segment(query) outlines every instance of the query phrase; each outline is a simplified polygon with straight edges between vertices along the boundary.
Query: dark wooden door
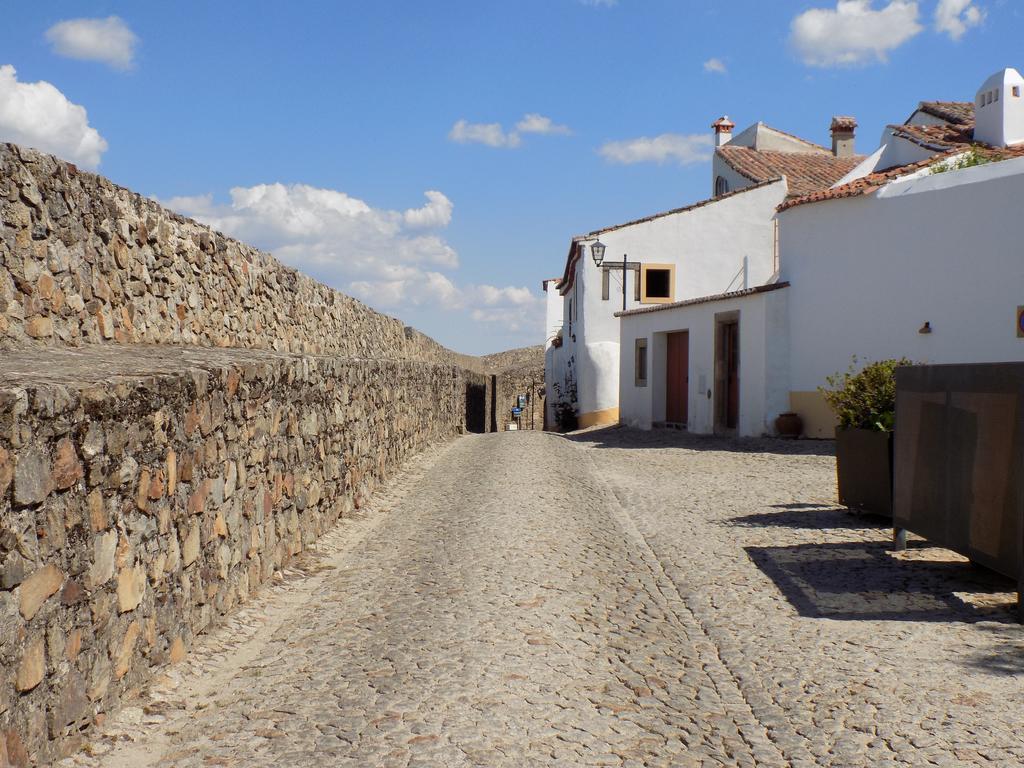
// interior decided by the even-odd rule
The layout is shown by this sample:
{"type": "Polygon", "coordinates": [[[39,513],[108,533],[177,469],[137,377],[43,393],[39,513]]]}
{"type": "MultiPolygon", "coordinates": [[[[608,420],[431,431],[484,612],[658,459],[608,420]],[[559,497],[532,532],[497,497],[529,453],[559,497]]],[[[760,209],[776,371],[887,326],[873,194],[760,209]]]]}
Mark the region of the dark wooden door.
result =
{"type": "Polygon", "coordinates": [[[667,343],[666,422],[686,425],[688,419],[688,371],[689,341],[688,332],[668,333],[667,343]]]}
{"type": "Polygon", "coordinates": [[[726,394],[724,420],[725,428],[734,429],[738,426],[739,404],[739,326],[737,322],[726,323],[723,329],[723,359],[725,366],[725,374],[726,394]]]}

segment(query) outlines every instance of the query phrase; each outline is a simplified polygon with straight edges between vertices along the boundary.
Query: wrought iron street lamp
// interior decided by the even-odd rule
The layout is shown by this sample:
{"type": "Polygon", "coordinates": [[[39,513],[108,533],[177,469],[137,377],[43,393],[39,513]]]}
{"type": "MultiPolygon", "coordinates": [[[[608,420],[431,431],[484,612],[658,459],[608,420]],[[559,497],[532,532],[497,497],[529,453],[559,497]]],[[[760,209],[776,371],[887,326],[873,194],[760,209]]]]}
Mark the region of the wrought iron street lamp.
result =
{"type": "Polygon", "coordinates": [[[606,246],[597,239],[590,247],[592,258],[596,266],[605,270],[622,270],[622,308],[624,312],[627,307],[627,275],[629,270],[634,268],[639,269],[640,264],[637,262],[629,262],[626,254],[623,254],[621,265],[617,263],[613,264],[604,264],[604,259],[606,246]]]}

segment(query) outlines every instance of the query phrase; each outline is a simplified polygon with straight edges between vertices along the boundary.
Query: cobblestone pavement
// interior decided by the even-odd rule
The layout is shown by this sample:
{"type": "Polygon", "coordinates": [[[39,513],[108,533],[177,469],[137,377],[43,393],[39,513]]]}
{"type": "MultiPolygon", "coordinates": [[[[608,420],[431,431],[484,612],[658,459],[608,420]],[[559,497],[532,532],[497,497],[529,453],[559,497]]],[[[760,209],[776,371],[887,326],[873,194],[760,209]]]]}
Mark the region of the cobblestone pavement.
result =
{"type": "Polygon", "coordinates": [[[1024,760],[1024,632],[1012,622],[1010,585],[920,541],[899,557],[886,551],[889,530],[834,507],[834,461],[814,442],[698,440],[679,433],[602,430],[564,437],[528,432],[465,437],[420,458],[375,500],[366,516],[344,522],[292,573],[199,643],[187,662],[174,668],[112,720],[82,754],[64,761],[67,766],[411,766],[1020,765],[1024,760]]]}

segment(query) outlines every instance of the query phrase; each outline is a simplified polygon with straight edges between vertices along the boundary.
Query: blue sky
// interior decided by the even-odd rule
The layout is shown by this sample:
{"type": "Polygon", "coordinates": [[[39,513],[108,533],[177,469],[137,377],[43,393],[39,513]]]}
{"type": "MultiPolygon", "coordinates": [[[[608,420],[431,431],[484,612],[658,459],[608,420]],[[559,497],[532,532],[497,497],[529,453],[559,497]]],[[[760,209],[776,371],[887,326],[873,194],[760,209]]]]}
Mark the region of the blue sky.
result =
{"type": "Polygon", "coordinates": [[[703,199],[710,190],[709,125],[724,113],[742,127],[759,120],[824,144],[832,114],[852,114],[859,120],[858,151],[873,150],[885,124],[904,120],[921,99],[970,100],[985,77],[1003,66],[1020,66],[1024,20],[1019,4],[1005,0],[733,0],[730,4],[660,0],[554,0],[418,2],[180,2],[171,3],[65,2],[6,4],[0,43],[0,138],[41,146],[238,236],[464,352],[483,353],[542,341],[541,279],[560,275],[571,235],[703,199]]]}

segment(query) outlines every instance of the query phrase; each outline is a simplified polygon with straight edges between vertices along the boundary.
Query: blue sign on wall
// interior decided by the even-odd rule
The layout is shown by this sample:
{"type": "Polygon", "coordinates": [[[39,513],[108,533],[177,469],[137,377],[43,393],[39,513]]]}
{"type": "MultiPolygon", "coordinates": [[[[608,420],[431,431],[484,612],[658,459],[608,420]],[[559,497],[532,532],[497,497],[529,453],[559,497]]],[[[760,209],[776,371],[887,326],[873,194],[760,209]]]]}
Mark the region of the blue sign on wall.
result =
{"type": "Polygon", "coordinates": [[[522,408],[518,407],[514,407],[510,410],[512,410],[512,415],[516,417],[520,416],[522,413],[522,408]]]}

